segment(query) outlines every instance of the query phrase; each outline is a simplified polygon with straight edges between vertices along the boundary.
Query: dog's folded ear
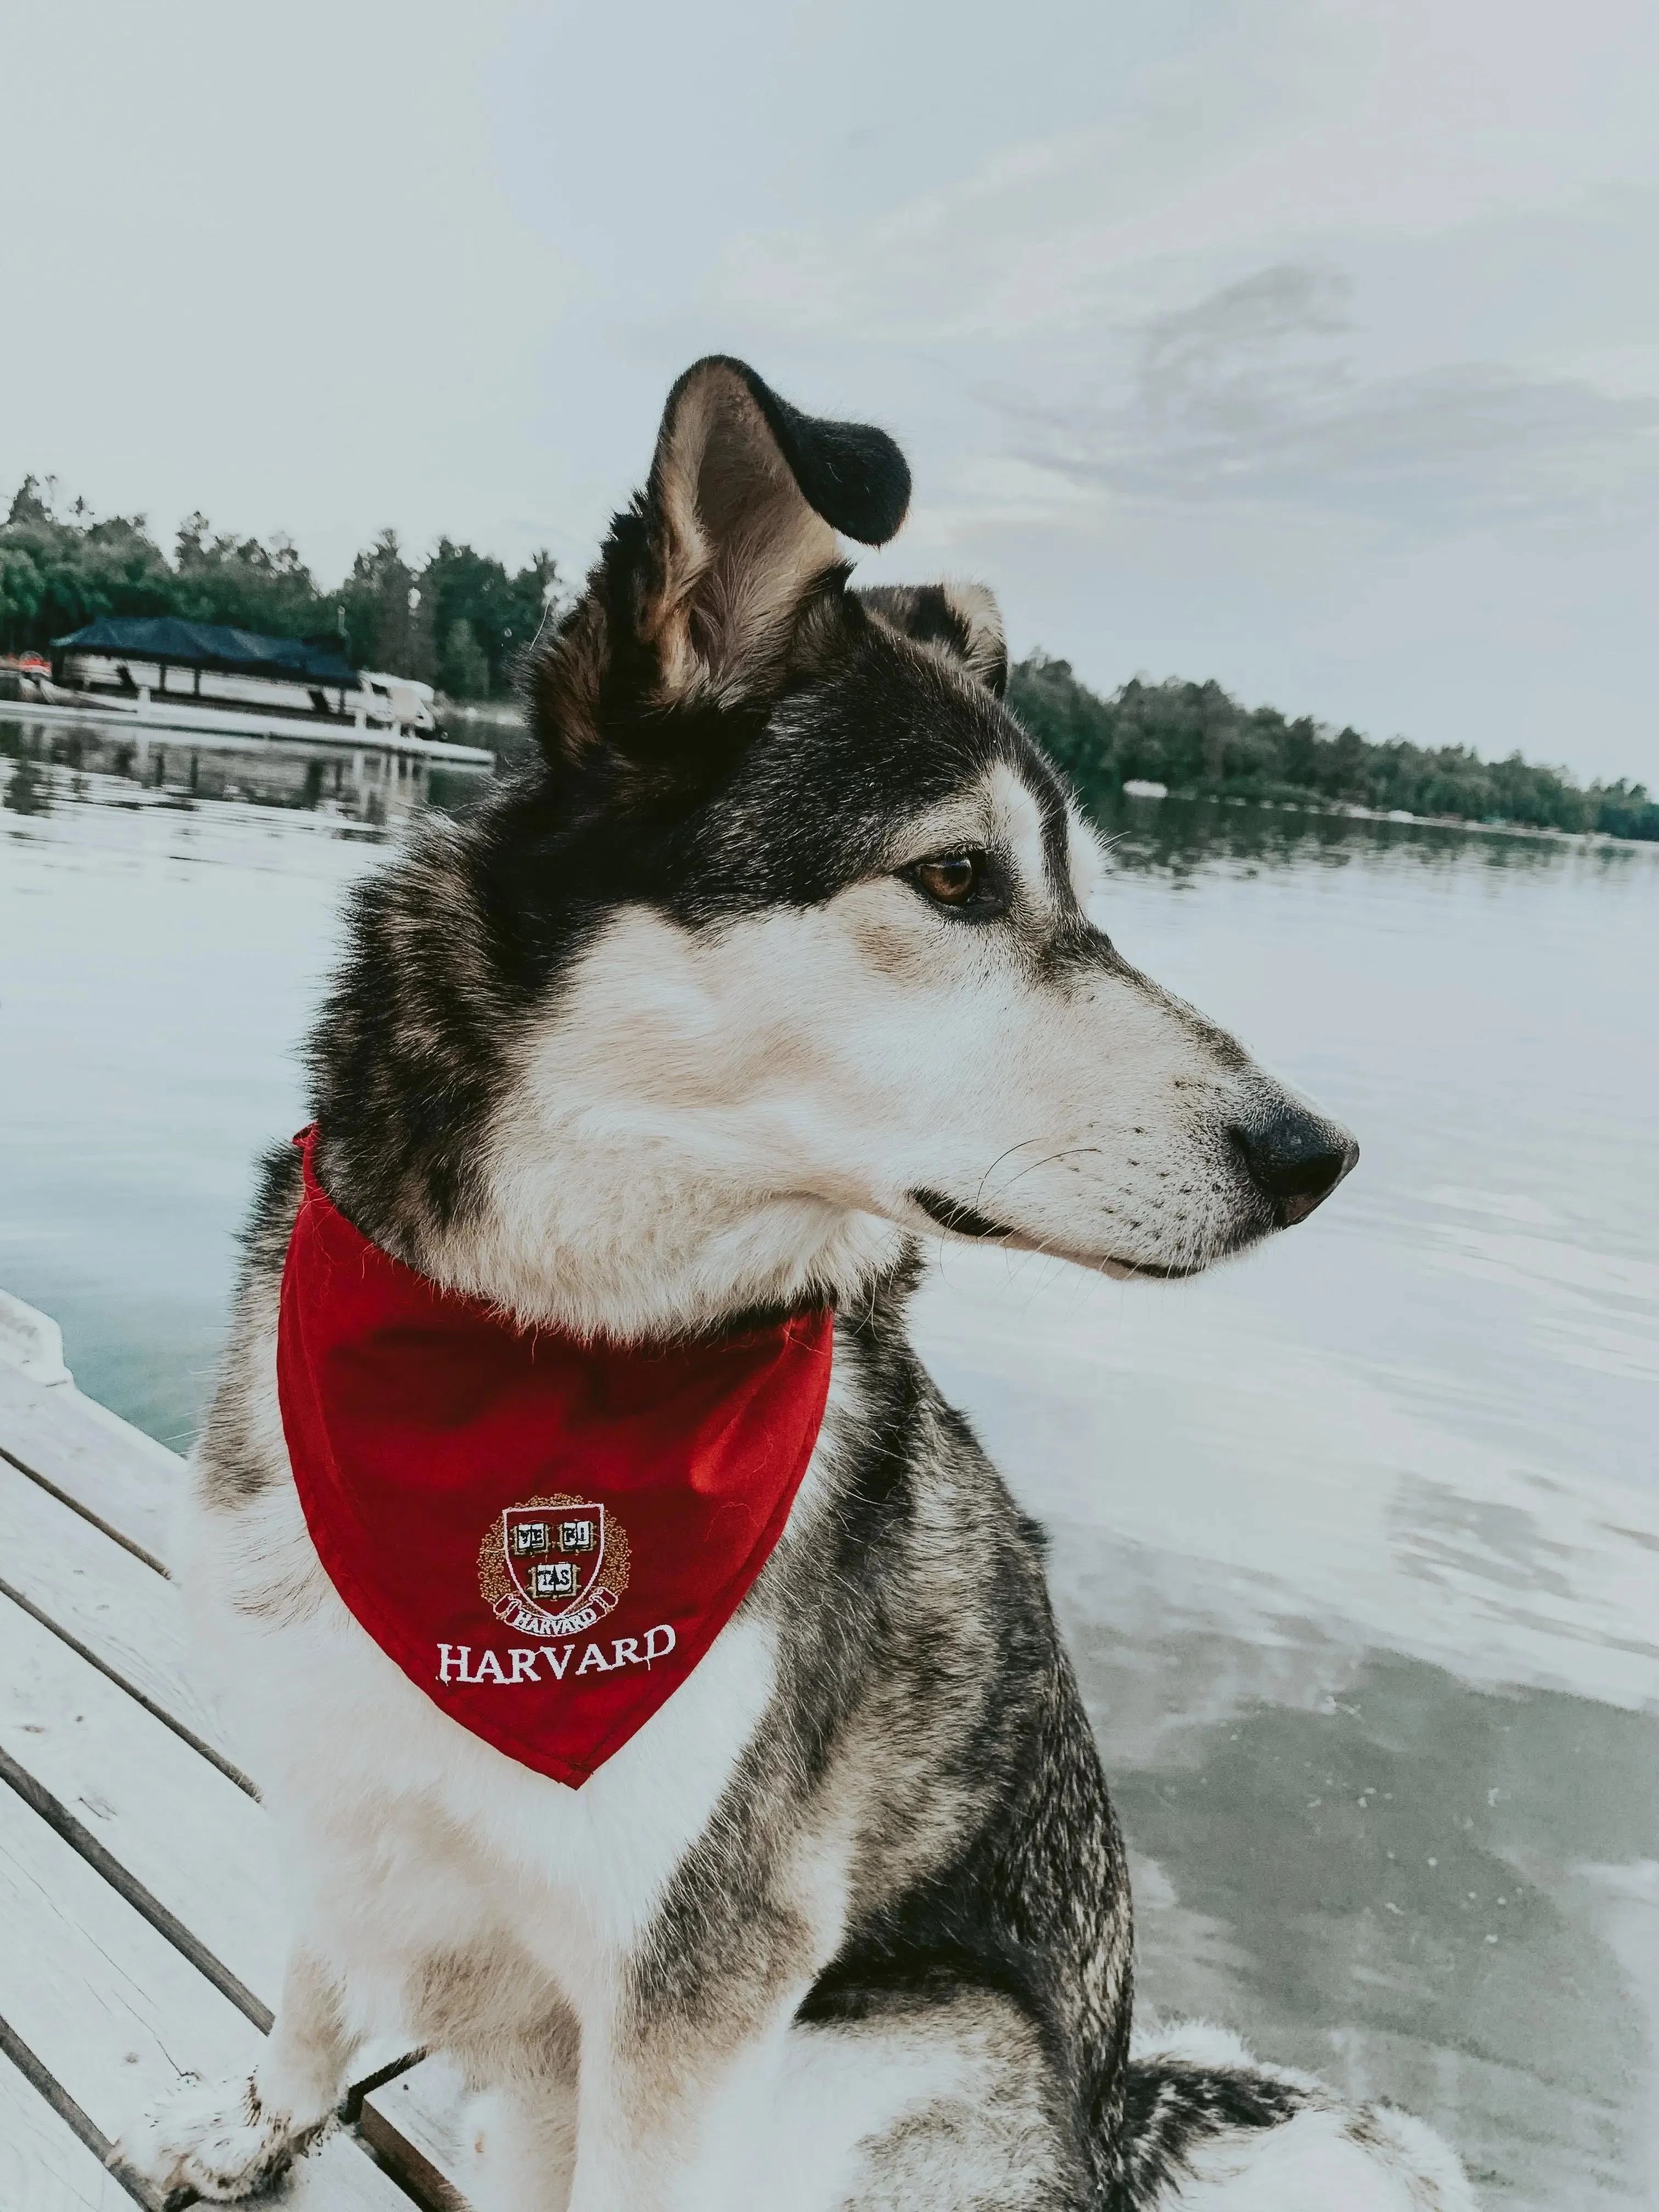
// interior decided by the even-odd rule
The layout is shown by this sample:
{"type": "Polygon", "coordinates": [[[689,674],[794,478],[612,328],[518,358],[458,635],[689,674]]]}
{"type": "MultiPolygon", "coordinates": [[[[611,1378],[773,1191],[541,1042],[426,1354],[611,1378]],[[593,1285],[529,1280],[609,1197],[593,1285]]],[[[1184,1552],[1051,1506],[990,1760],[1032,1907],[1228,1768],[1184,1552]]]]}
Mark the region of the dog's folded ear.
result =
{"type": "Polygon", "coordinates": [[[574,611],[532,677],[542,744],[551,758],[579,757],[617,732],[617,719],[757,705],[778,688],[798,647],[802,612],[832,585],[837,596],[846,571],[836,532],[866,544],[883,544],[901,525],[909,500],[910,472],[894,440],[873,426],[816,420],[784,402],[746,363],[710,356],[687,370],[669,394],[647,489],[616,522],[586,598],[574,611]]]}
{"type": "Polygon", "coordinates": [[[885,541],[902,523],[910,492],[908,470],[894,441],[873,427],[816,421],[782,401],[745,363],[710,356],[682,375],[667,400],[645,500],[646,556],[635,579],[636,633],[656,651],[660,703],[721,702],[762,690],[784,650],[798,608],[817,582],[841,562],[836,532],[871,544],[885,541]]]}
{"type": "MultiPolygon", "coordinates": [[[[728,356],[710,356],[684,372],[669,396],[659,434],[657,466],[672,456],[693,460],[702,445],[706,460],[719,472],[720,454],[707,450],[711,435],[728,441],[727,463],[770,470],[737,386],[741,386],[764,422],[804,500],[833,529],[860,544],[878,546],[893,538],[903,522],[911,489],[910,471],[895,441],[879,428],[810,417],[781,398],[746,364],[728,356]]],[[[718,495],[717,479],[708,488],[718,495]]]]}
{"type": "Polygon", "coordinates": [[[866,588],[857,594],[869,612],[920,644],[936,646],[964,664],[967,671],[999,698],[1005,695],[1008,677],[1008,657],[1002,621],[994,597],[985,586],[955,580],[926,586],[885,586],[866,588]]]}

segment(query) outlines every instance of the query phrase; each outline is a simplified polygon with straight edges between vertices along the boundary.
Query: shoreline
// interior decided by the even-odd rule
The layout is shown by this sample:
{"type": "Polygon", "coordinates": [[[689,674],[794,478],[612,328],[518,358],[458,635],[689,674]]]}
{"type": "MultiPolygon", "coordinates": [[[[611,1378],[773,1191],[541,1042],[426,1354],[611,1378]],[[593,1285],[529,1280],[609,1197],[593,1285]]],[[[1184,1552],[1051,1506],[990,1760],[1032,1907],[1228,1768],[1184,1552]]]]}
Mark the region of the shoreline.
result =
{"type": "MultiPolygon", "coordinates": [[[[1224,793],[1170,791],[1158,796],[1121,790],[1107,794],[1114,805],[1158,809],[1170,805],[1239,810],[1539,841],[1581,850],[1659,851],[1659,841],[1617,836],[1613,833],[1372,808],[1355,803],[1327,802],[1316,799],[1261,799],[1224,793]]],[[[99,716],[87,710],[53,709],[0,697],[0,726],[36,727],[44,734],[65,728],[96,726],[125,736],[138,730],[160,740],[185,737],[204,750],[234,749],[236,739],[204,730],[185,730],[152,721],[142,724],[99,716]]],[[[518,762],[518,749],[462,747],[441,738],[434,741],[398,740],[386,732],[353,732],[358,744],[386,750],[404,750],[447,766],[455,753],[486,750],[495,751],[494,776],[512,773],[518,762]]],[[[524,734],[527,726],[520,712],[503,702],[453,702],[441,698],[436,703],[439,726],[461,721],[495,731],[524,734]]],[[[270,736],[242,745],[252,751],[284,740],[317,743],[317,733],[302,729],[272,731],[270,736]]],[[[41,766],[74,766],[42,757],[41,766]]]]}
{"type": "Polygon", "coordinates": [[[1618,849],[1659,851],[1659,840],[1623,837],[1599,830],[1573,831],[1555,827],[1481,820],[1471,817],[1415,814],[1404,810],[1376,810],[1356,804],[1257,799],[1232,794],[1170,791],[1160,797],[1121,792],[1113,796],[1130,806],[1161,807],[1171,804],[1253,810],[1258,812],[1282,812],[1326,819],[1349,820],[1419,829],[1427,828],[1488,836],[1531,838],[1580,848],[1613,848],[1618,849]]]}

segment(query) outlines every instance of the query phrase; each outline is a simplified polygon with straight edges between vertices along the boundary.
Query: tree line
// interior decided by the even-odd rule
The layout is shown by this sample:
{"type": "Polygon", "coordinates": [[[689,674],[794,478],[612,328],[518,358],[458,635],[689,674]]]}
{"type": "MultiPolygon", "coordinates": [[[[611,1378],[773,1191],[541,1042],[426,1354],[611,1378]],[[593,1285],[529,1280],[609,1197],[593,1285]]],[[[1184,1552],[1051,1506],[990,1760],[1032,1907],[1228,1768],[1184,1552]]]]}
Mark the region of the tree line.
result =
{"type": "Polygon", "coordinates": [[[1007,696],[1024,725],[1067,768],[1087,802],[1111,799],[1133,780],[1161,783],[1174,795],[1359,805],[1380,811],[1659,840],[1659,807],[1642,785],[1624,781],[1580,786],[1566,771],[1529,763],[1518,754],[1487,762],[1466,747],[1424,748],[1402,739],[1373,742],[1349,726],[1336,732],[1306,717],[1291,720],[1273,708],[1246,708],[1216,683],[1130,681],[1107,699],[1080,684],[1066,661],[1037,654],[1012,669],[1007,696]]]}
{"type": "MultiPolygon", "coordinates": [[[[31,476],[17,491],[0,533],[0,649],[49,651],[51,641],[104,615],[173,615],[271,634],[338,641],[355,665],[420,678],[459,701],[511,697],[519,659],[562,587],[555,561],[543,552],[518,571],[447,537],[417,565],[389,528],[358,555],[339,587],[322,592],[290,540],[218,536],[198,512],[181,524],[169,559],[141,516],[96,518],[82,501],[61,514],[47,487],[31,476]]],[[[1164,783],[1176,795],[1365,805],[1375,810],[1659,839],[1659,806],[1638,783],[1578,784],[1565,772],[1510,757],[1488,763],[1464,746],[1427,749],[1398,739],[1379,743],[1268,708],[1246,708],[1216,683],[1130,681],[1107,699],[1081,684],[1066,661],[1037,653],[1012,671],[1008,698],[1027,727],[1069,770],[1087,800],[1109,799],[1134,779],[1164,783]]]]}
{"type": "Polygon", "coordinates": [[[173,616],[278,635],[337,641],[354,665],[416,678],[462,701],[510,697],[518,659],[559,590],[558,571],[550,556],[540,552],[514,574],[499,561],[444,538],[423,562],[410,559],[389,528],[358,555],[339,587],[323,592],[289,539],[219,536],[199,512],[179,526],[170,559],[153,538],[143,515],[96,518],[81,500],[60,514],[47,487],[31,477],[19,488],[0,532],[0,651],[49,653],[52,641],[103,616],[173,616]]]}

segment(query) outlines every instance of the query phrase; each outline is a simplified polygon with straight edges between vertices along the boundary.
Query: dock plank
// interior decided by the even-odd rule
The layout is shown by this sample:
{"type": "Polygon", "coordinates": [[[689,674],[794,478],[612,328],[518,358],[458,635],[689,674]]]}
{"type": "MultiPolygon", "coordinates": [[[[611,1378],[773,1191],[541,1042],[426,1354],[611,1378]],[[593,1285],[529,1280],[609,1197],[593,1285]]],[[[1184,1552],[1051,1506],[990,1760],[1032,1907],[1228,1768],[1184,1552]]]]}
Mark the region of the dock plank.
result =
{"type": "Polygon", "coordinates": [[[185,1927],[235,1979],[266,2005],[280,1988],[284,1955],[281,1871],[273,1825],[258,1803],[85,1658],[14,1602],[0,1597],[0,1759],[9,1760],[52,1800],[136,1885],[185,1927]]]}
{"type": "Polygon", "coordinates": [[[0,2203],[9,2212],[131,2212],[132,2200],[101,2160],[7,2057],[0,2054],[0,2203]]]}
{"type": "Polygon", "coordinates": [[[240,1773],[223,1726],[199,1684],[186,1621],[177,1592],[167,1577],[8,1462],[0,1462],[0,1589],[72,1640],[144,1703],[234,1772],[240,1773]]]}
{"type": "MultiPolygon", "coordinates": [[[[0,1956],[0,2014],[15,2039],[63,2089],[107,2142],[115,2141],[152,2100],[166,2094],[185,2070],[211,2077],[255,2065],[262,2039],[257,2029],[12,1790],[0,1790],[0,1905],[9,1937],[0,1956]]],[[[349,2136],[337,2136],[297,2168],[287,2203],[329,2212],[410,2212],[408,2197],[349,2136]]]]}
{"type": "Polygon", "coordinates": [[[70,1386],[44,1387],[4,1359],[0,1359],[0,1452],[158,1566],[168,1556],[172,1512],[184,1479],[185,1463],[177,1455],[106,1412],[70,1386]]]}
{"type": "MultiPolygon", "coordinates": [[[[280,1876],[273,1828],[235,1769],[231,1744],[198,1681],[183,1605],[163,1566],[173,1500],[185,1464],[72,1391],[37,1387],[0,1362],[0,1770],[84,1859],[253,2021],[264,2021],[281,1979],[280,1876]]],[[[419,2200],[449,2212],[465,2212],[459,2079],[443,2059],[422,2061],[362,2100],[361,2132],[419,2200]]],[[[362,2071],[383,2067],[398,2054],[384,2045],[362,2054],[362,2071]]]]}
{"type": "Polygon", "coordinates": [[[361,2132],[415,2195],[444,2212],[467,2212],[466,2191],[475,2166],[465,2138],[466,2094],[458,2069],[446,2057],[434,2054],[364,2097],[360,2121],[361,2132]]]}
{"type": "MultiPolygon", "coordinates": [[[[264,1810],[103,1674],[21,1609],[0,1598],[0,1781],[9,1764],[54,1802],[46,1816],[60,1832],[78,1830],[108,1861],[98,1869],[152,1921],[257,2024],[264,2026],[281,1984],[286,1932],[276,1902],[283,1887],[275,1830],[264,1810]]],[[[425,2062],[367,2100],[365,2136],[424,2199],[459,2205],[459,2087],[436,2061],[425,2062]]],[[[360,2055],[359,2079],[401,2057],[397,2045],[380,2043],[360,2055]]],[[[86,1856],[88,1841],[67,1838],[86,1856]]]]}
{"type": "MultiPolygon", "coordinates": [[[[52,1801],[45,1815],[84,1855],[97,1849],[102,1874],[260,2027],[281,1986],[285,1943],[276,1834],[264,1809],[31,1615],[0,1598],[0,1781],[31,1783],[52,1801]]],[[[457,2204],[458,2087],[431,2058],[372,2096],[365,2136],[426,2200],[457,2204]]],[[[361,2080],[404,2055],[397,2045],[380,2042],[357,2057],[361,2080]]]]}

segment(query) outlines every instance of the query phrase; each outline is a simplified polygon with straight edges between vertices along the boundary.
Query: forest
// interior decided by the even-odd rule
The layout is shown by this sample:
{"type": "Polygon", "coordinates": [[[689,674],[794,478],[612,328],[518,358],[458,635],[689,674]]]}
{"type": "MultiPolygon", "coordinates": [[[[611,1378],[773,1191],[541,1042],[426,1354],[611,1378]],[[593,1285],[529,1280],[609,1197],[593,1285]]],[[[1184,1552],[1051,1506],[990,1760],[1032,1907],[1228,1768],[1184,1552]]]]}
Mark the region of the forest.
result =
{"type": "Polygon", "coordinates": [[[1306,717],[1290,720],[1273,707],[1246,708],[1215,682],[1131,680],[1106,699],[1081,684],[1066,662],[1037,654],[1012,670],[1007,696],[1024,724],[1069,771],[1086,801],[1100,802],[1134,780],[1163,784],[1173,795],[1365,807],[1380,811],[1659,840],[1659,808],[1639,783],[1580,784],[1565,770],[1528,763],[1517,753],[1489,762],[1466,747],[1424,748],[1399,738],[1377,743],[1348,726],[1336,732],[1306,717]]]}
{"type": "MultiPolygon", "coordinates": [[[[361,553],[337,588],[322,591],[290,540],[218,536],[199,512],[181,524],[169,558],[140,516],[96,518],[82,501],[60,514],[48,488],[29,477],[15,495],[0,532],[0,651],[49,650],[51,641],[101,615],[175,615],[276,635],[338,639],[354,664],[422,678],[457,702],[512,698],[520,658],[563,586],[551,556],[540,552],[514,574],[496,559],[443,537],[425,560],[411,558],[389,528],[361,553]]],[[[1086,801],[1103,802],[1135,779],[1164,785],[1175,795],[1325,805],[1659,840],[1659,806],[1638,783],[1580,784],[1565,770],[1528,763],[1516,753],[1490,762],[1464,746],[1430,749],[1241,704],[1216,682],[1132,680],[1106,698],[1081,684],[1066,661],[1036,653],[1012,670],[1008,699],[1025,726],[1071,773],[1086,801]]]]}
{"type": "Polygon", "coordinates": [[[339,587],[323,592],[290,541],[216,535],[199,512],[181,524],[169,559],[141,516],[97,518],[80,501],[61,515],[37,478],[29,477],[17,491],[0,532],[0,652],[49,651],[51,641],[100,616],[173,615],[278,635],[339,640],[354,665],[419,678],[459,702],[512,696],[519,655],[533,637],[560,580],[552,557],[542,553],[514,574],[499,561],[444,538],[424,561],[411,560],[389,528],[357,556],[339,587]]]}

